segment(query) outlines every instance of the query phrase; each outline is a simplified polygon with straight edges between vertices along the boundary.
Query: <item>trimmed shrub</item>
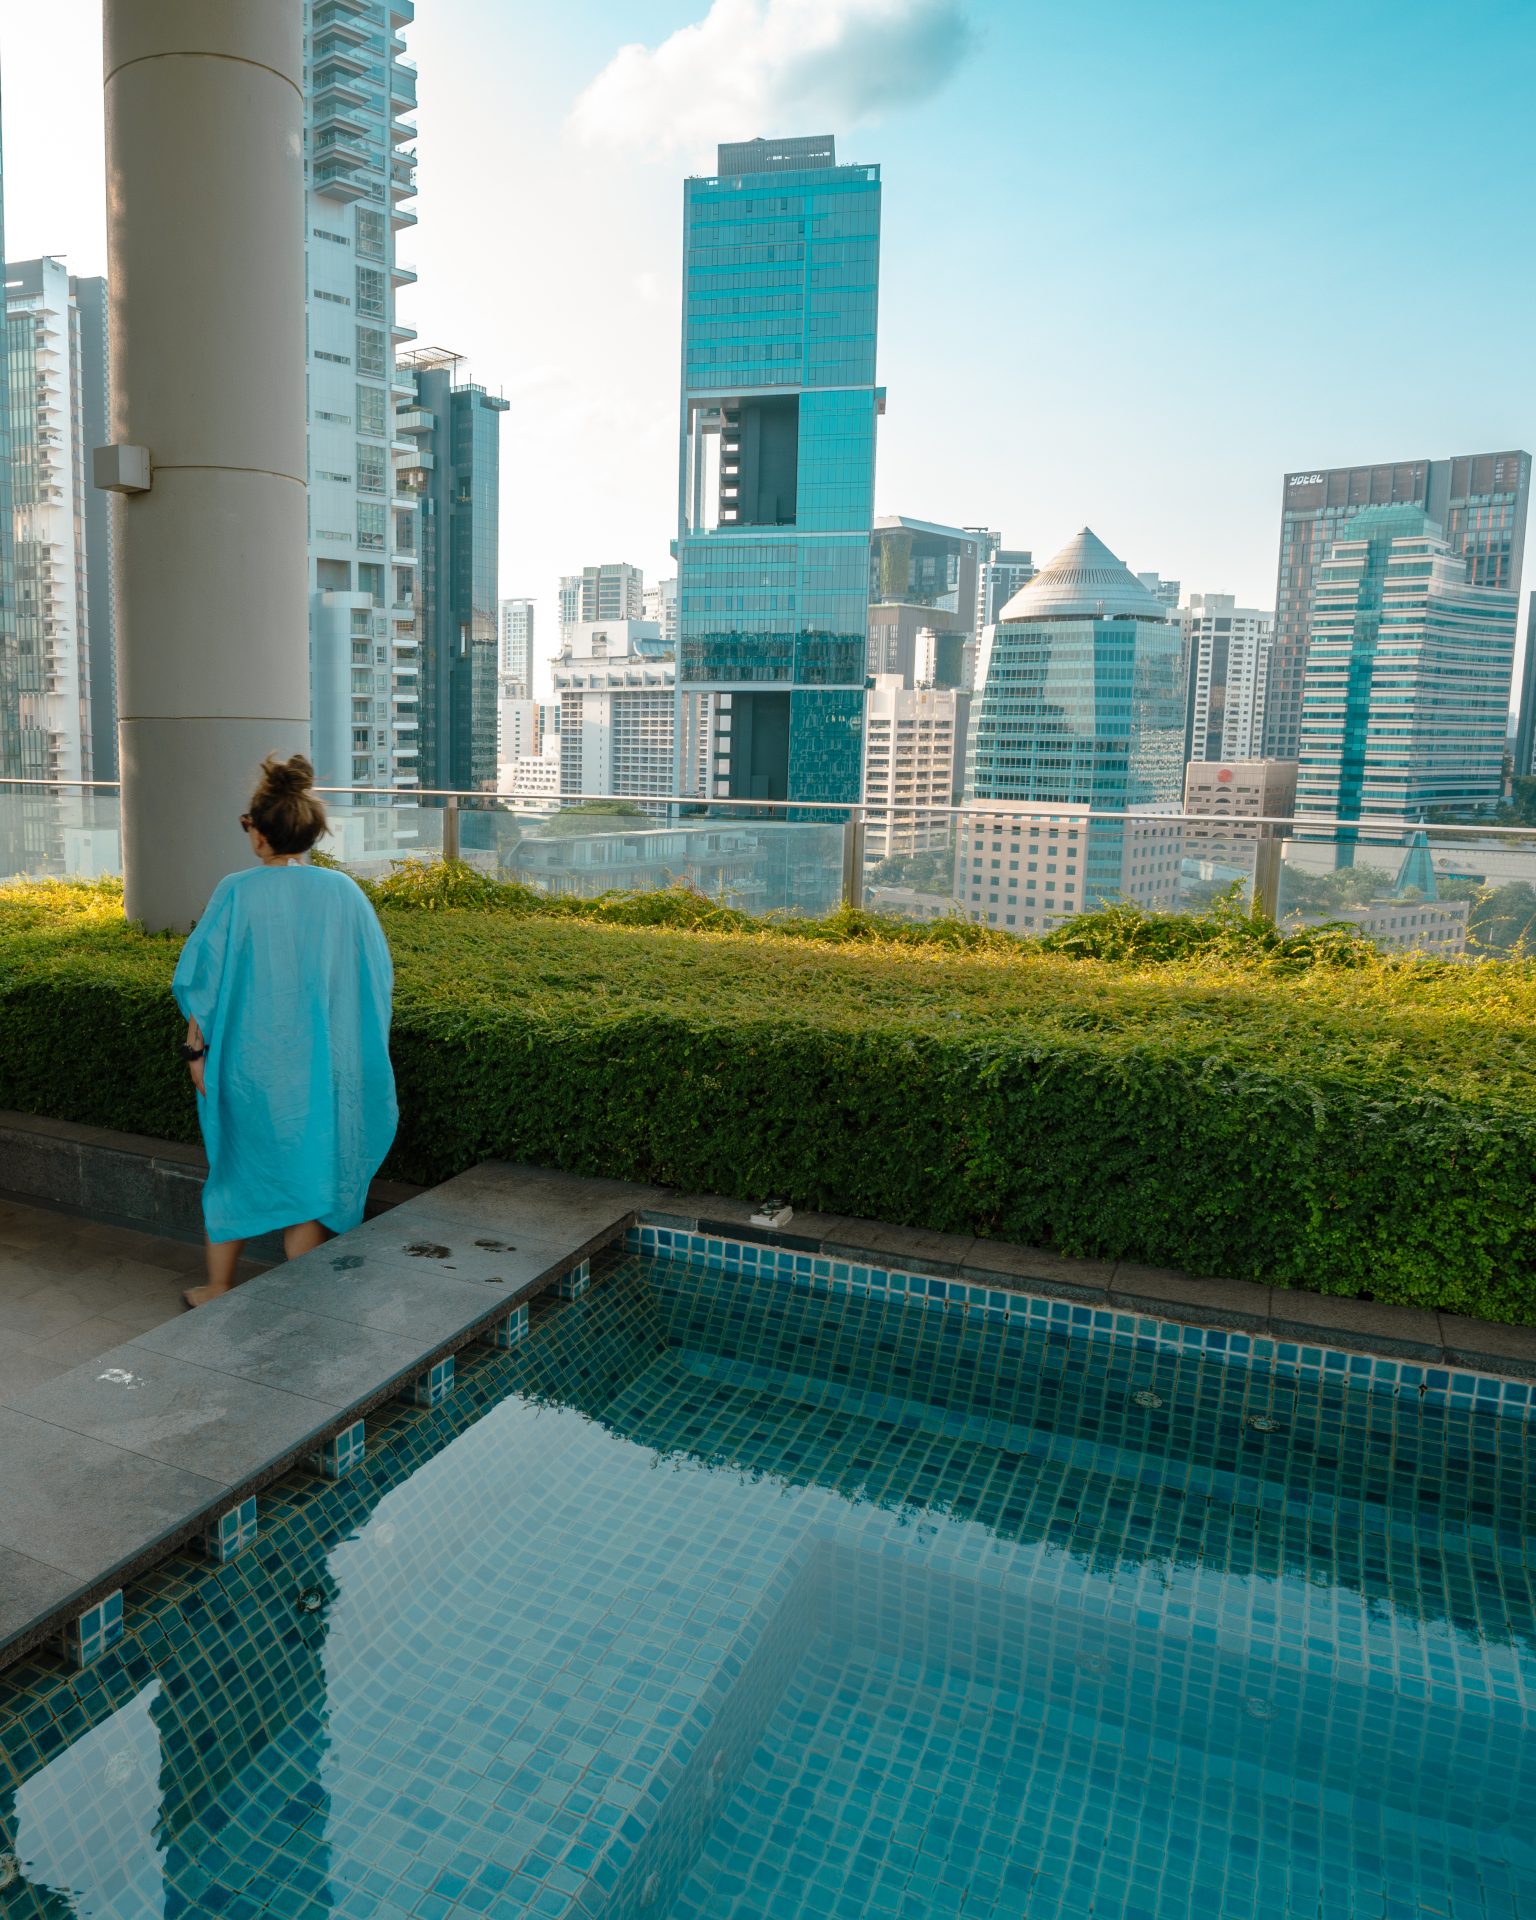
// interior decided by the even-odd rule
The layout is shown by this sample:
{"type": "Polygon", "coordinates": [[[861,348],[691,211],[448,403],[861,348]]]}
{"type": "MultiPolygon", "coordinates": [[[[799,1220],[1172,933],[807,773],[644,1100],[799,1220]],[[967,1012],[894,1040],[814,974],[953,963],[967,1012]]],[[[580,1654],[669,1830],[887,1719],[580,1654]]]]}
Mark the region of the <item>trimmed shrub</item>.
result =
{"type": "MultiPolygon", "coordinates": [[[[1230,913],[1150,929],[1077,921],[1075,945],[889,927],[866,915],[768,927],[681,893],[590,904],[476,895],[458,870],[424,869],[374,888],[398,970],[394,1041],[403,1120],[389,1172],[429,1183],[492,1155],[757,1199],[771,1190],[809,1207],[1120,1258],[1520,1321],[1536,1321],[1536,965],[1393,961],[1346,934],[1297,944],[1230,913]]],[[[0,1106],[146,1133],[192,1139],[196,1112],[174,1048],[180,1024],[167,988],[180,942],[127,927],[110,888],[0,889],[0,1106]]]]}

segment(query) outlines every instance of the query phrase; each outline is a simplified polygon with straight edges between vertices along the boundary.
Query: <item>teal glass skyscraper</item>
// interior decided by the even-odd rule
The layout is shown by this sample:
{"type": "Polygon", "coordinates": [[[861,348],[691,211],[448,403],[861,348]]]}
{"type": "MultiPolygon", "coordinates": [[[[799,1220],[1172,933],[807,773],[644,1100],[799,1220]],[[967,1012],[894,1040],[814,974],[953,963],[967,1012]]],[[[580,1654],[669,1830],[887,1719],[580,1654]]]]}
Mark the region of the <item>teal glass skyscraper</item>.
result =
{"type": "Polygon", "coordinates": [[[700,796],[802,801],[858,801],[860,793],[876,417],[884,404],[875,369],[881,187],[877,166],[838,165],[830,136],[724,144],[715,175],[685,181],[678,558],[679,742],[700,741],[695,782],[700,796]]]}
{"type": "MultiPolygon", "coordinates": [[[[1475,584],[1473,562],[1453,548],[1424,509],[1400,504],[1357,512],[1318,569],[1313,589],[1301,718],[1296,813],[1349,820],[1416,820],[1437,809],[1474,813],[1493,810],[1499,800],[1516,631],[1517,595],[1511,587],[1475,584]]],[[[1341,837],[1341,864],[1349,864],[1349,842],[1341,837]]]]}
{"type": "MultiPolygon", "coordinates": [[[[1022,803],[1035,808],[1073,807],[1114,814],[1136,809],[1175,809],[1181,799],[1183,764],[1183,688],[1180,628],[1163,606],[1086,527],[1002,608],[980,669],[981,683],[973,713],[966,800],[1022,803]]],[[[1128,860],[1137,839],[1120,820],[1089,823],[1081,904],[1094,905],[1128,890],[1128,860]]]]}

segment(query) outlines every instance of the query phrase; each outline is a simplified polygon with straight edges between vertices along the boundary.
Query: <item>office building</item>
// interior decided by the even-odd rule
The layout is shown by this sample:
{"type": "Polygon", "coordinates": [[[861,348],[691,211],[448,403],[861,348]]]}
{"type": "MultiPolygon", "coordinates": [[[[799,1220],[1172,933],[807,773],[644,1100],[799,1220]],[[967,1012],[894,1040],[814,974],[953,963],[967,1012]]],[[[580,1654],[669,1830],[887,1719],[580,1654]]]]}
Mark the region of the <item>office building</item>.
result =
{"type": "Polygon", "coordinates": [[[8,769],[26,777],[82,781],[116,776],[115,699],[111,563],[104,499],[90,484],[92,430],[106,435],[105,288],[101,279],[77,280],[56,257],[6,265],[6,315],[9,460],[6,473],[13,505],[11,575],[16,637],[14,691],[7,700],[8,769]],[[106,755],[106,769],[98,776],[95,761],[98,743],[106,755]],[[92,585],[102,594],[99,606],[92,603],[92,585]]]}
{"type": "Polygon", "coordinates": [[[1284,476],[1275,631],[1264,739],[1265,757],[1296,758],[1298,753],[1314,583],[1317,571],[1356,514],[1369,508],[1396,504],[1419,508],[1437,525],[1452,553],[1467,558],[1471,586],[1518,590],[1529,496],[1531,461],[1526,452],[1510,451],[1445,459],[1290,473],[1284,476]]]}
{"type": "Polygon", "coordinates": [[[1155,572],[1138,572],[1135,578],[1162,606],[1175,613],[1180,605],[1181,581],[1165,579],[1155,572]]]}
{"type": "Polygon", "coordinates": [[[660,625],[663,641],[670,647],[675,648],[677,636],[677,580],[674,576],[645,589],[643,596],[643,617],[660,625]]]}
{"type": "Polygon", "coordinates": [[[308,81],[305,107],[312,721],[313,756],[322,784],[414,787],[419,784],[417,532],[413,498],[396,487],[397,347],[414,336],[396,318],[396,292],[416,276],[396,259],[396,237],[417,221],[407,204],[415,196],[415,74],[399,32],[414,16],[413,0],[304,0],[308,81]]]}
{"type": "Polygon", "coordinates": [[[622,561],[584,567],[581,574],[561,577],[559,592],[559,643],[562,649],[576,638],[575,629],[582,624],[645,619],[645,590],[642,570],[622,561]]]}
{"type": "MultiPolygon", "coordinates": [[[[1475,583],[1473,557],[1454,549],[1424,509],[1399,504],[1357,512],[1315,569],[1300,732],[1296,815],[1356,820],[1419,820],[1432,810],[1491,812],[1500,798],[1518,601],[1514,588],[1475,583]]],[[[1350,864],[1351,848],[1341,841],[1340,865],[1350,864]]]]}
{"type": "Polygon", "coordinates": [[[508,403],[478,383],[460,380],[458,356],[439,352],[413,352],[402,359],[400,374],[412,389],[398,417],[397,431],[416,447],[401,475],[417,503],[419,527],[418,602],[421,641],[420,762],[423,786],[468,791],[494,786],[497,776],[498,710],[502,648],[498,594],[500,419],[508,403]]]}
{"type": "Polygon", "coordinates": [[[953,837],[954,819],[948,811],[922,812],[922,808],[950,809],[955,801],[958,690],[932,686],[910,687],[899,674],[876,675],[867,694],[864,788],[866,834],[865,859],[871,862],[898,853],[913,853],[947,845],[953,837]]]}
{"type": "Polygon", "coordinates": [[[720,147],[716,174],[685,182],[683,377],[680,420],[678,576],[680,743],[710,729],[697,790],[708,796],[808,801],[858,801],[861,781],[876,417],[884,397],[874,384],[881,186],[877,166],[837,164],[831,137],[733,142],[720,147]]]}
{"type": "Polygon", "coordinates": [[[673,791],[675,728],[675,662],[666,649],[659,623],[643,620],[582,623],[552,665],[554,692],[560,706],[560,792],[567,796],[669,796],[673,791]]]}
{"type": "Polygon", "coordinates": [[[549,798],[558,796],[561,788],[561,755],[559,734],[552,731],[545,734],[538,750],[517,756],[510,764],[510,778],[507,785],[513,795],[520,798],[549,798]]]}
{"type": "Polygon", "coordinates": [[[1181,874],[1182,838],[1178,819],[1153,812],[1110,823],[1101,822],[1087,806],[1053,806],[1006,800],[979,806],[959,817],[953,896],[965,918],[1024,936],[1045,934],[1080,912],[1094,910],[1110,899],[1126,897],[1155,910],[1171,909],[1178,903],[1181,874]]]}
{"type": "Polygon", "coordinates": [[[995,623],[1000,610],[1036,572],[1030,550],[1003,548],[1001,532],[983,528],[967,528],[967,532],[976,535],[980,544],[980,564],[978,570],[974,638],[979,645],[983,629],[995,623]]]}
{"type": "Polygon", "coordinates": [[[1521,679],[1522,688],[1513,751],[1513,772],[1516,777],[1527,777],[1536,772],[1536,591],[1532,591],[1528,599],[1524,658],[1521,679]]]}
{"type": "Polygon", "coordinates": [[[505,598],[500,601],[500,654],[499,669],[503,684],[503,697],[531,700],[533,696],[534,667],[535,603],[530,598],[505,598]]]}
{"type": "Polygon", "coordinates": [[[906,687],[922,684],[959,689],[964,683],[965,645],[973,636],[982,542],[973,532],[900,516],[877,518],[871,534],[867,667],[871,676],[897,676],[906,687]],[[919,634],[928,636],[920,647],[919,634]]]}
{"type": "MultiPolygon", "coordinates": [[[[1090,530],[1084,529],[1004,606],[994,627],[984,684],[976,696],[965,796],[977,802],[1007,801],[1055,811],[1072,806],[1114,815],[1131,810],[1177,812],[1183,781],[1183,709],[1179,629],[1168,608],[1148,591],[1090,530]]],[[[1081,828],[1080,856],[1070,878],[1083,882],[1078,897],[1091,903],[1117,897],[1137,883],[1165,878],[1165,844],[1177,842],[1176,827],[1129,831],[1123,819],[1106,819],[1081,828]]],[[[987,887],[980,905],[1006,926],[1007,905],[992,901],[987,887]]],[[[1067,890],[1054,894],[1058,913],[1067,890]]]]}
{"type": "Polygon", "coordinates": [[[1237,606],[1233,595],[1193,593],[1179,610],[1187,685],[1185,756],[1190,761],[1248,762],[1260,758],[1274,626],[1272,613],[1237,606]]]}
{"type": "Polygon", "coordinates": [[[1248,758],[1244,760],[1192,762],[1185,767],[1183,842],[1185,859],[1194,866],[1190,877],[1220,887],[1234,878],[1250,878],[1254,873],[1256,843],[1261,839],[1283,838],[1289,829],[1277,823],[1289,820],[1295,809],[1297,763],[1248,758]]]}

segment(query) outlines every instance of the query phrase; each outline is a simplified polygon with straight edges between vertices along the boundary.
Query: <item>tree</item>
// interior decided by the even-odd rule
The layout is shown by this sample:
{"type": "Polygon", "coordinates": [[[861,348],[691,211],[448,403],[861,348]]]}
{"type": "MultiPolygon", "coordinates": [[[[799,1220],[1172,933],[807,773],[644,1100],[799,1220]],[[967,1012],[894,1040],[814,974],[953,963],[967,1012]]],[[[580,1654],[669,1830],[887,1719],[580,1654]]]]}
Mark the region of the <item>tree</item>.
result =
{"type": "Polygon", "coordinates": [[[1280,892],[1281,912],[1330,913],[1348,907],[1364,905],[1372,900],[1391,895],[1394,887],[1393,876],[1383,870],[1363,865],[1343,867],[1320,874],[1287,863],[1283,870],[1280,892]]]}
{"type": "Polygon", "coordinates": [[[942,847],[906,854],[893,854],[876,863],[869,873],[870,885],[898,886],[926,892],[952,893],[954,884],[954,846],[950,843],[942,847]]]}
{"type": "Polygon", "coordinates": [[[540,835],[575,836],[631,830],[639,823],[656,824],[642,807],[631,801],[619,799],[585,801],[563,808],[539,829],[540,835]]]}
{"type": "Polygon", "coordinates": [[[1483,889],[1475,896],[1468,918],[1468,944],[1482,951],[1508,954],[1516,950],[1536,947],[1536,888],[1522,881],[1483,889]]]}

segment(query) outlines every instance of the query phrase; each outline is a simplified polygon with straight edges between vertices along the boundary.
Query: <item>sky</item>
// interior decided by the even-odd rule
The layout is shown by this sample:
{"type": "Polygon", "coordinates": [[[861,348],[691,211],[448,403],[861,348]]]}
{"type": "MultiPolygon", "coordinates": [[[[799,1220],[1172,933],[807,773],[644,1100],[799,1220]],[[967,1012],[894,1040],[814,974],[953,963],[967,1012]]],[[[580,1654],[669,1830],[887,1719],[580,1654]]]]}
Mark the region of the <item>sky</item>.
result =
{"type": "MultiPolygon", "coordinates": [[[[712,170],[717,139],[834,131],[840,159],[881,164],[884,187],[878,376],[889,394],[879,445],[876,512],[994,527],[1042,561],[1087,523],[1129,564],[1264,608],[1273,604],[1282,475],[1296,469],[1532,446],[1536,438],[1536,208],[1529,124],[1536,18],[1534,0],[1292,0],[1245,6],[1196,0],[581,0],[420,0],[407,40],[420,71],[418,224],[400,248],[420,280],[401,295],[401,318],[511,404],[502,419],[501,592],[537,598],[541,663],[553,642],[558,575],[621,558],[663,577],[676,518],[682,176],[712,170]]],[[[99,0],[50,0],[1,11],[7,247],[12,259],[63,252],[77,273],[103,269],[99,0]]]]}

